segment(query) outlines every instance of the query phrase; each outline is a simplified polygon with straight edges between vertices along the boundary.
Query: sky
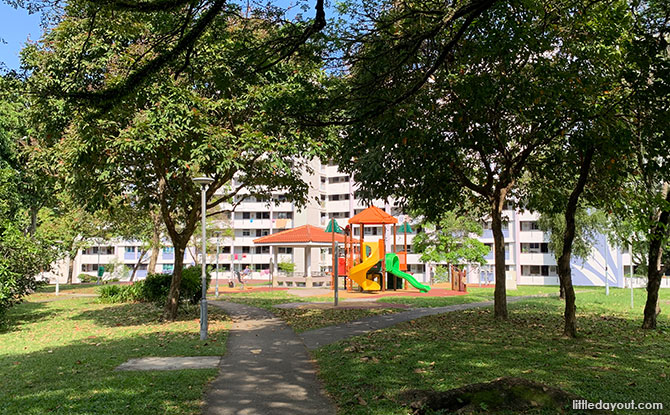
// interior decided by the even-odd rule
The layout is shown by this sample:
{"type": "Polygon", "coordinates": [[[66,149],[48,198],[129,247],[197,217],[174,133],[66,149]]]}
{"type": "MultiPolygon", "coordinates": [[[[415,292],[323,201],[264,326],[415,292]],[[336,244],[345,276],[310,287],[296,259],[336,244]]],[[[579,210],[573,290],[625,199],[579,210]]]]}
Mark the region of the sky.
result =
{"type": "MultiPolygon", "coordinates": [[[[3,63],[9,69],[18,69],[20,65],[19,53],[28,38],[32,40],[38,40],[41,36],[43,31],[40,25],[40,14],[28,14],[27,10],[22,8],[16,9],[6,4],[4,1],[0,0],[0,40],[0,63],[3,63]]],[[[297,3],[302,4],[306,0],[279,0],[274,3],[282,7],[293,6],[297,3]]],[[[313,0],[307,0],[310,9],[304,13],[306,18],[310,18],[314,16],[313,0]]],[[[300,7],[292,7],[289,17],[300,11],[300,7]]],[[[330,8],[327,12],[328,17],[332,15],[330,8]]]]}
{"type": "Polygon", "coordinates": [[[0,0],[0,37],[3,41],[0,45],[0,62],[4,62],[8,69],[18,69],[20,64],[19,59],[19,53],[28,38],[34,40],[38,40],[43,32],[40,26],[40,16],[37,14],[29,15],[25,9],[15,9],[0,0]]]}

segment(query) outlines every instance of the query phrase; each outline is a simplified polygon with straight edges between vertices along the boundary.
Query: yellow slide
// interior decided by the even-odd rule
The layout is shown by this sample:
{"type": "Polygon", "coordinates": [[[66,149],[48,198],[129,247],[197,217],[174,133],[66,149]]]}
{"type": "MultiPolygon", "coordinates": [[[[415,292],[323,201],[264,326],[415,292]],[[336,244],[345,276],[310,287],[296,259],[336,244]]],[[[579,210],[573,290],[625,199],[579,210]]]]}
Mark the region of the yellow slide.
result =
{"type": "Polygon", "coordinates": [[[373,291],[382,289],[378,283],[366,278],[367,271],[378,263],[380,259],[379,250],[379,242],[371,243],[363,242],[363,248],[362,250],[364,259],[362,263],[351,268],[349,274],[350,279],[357,283],[364,291],[373,291]],[[371,253],[367,256],[367,247],[370,247],[371,253]]]}

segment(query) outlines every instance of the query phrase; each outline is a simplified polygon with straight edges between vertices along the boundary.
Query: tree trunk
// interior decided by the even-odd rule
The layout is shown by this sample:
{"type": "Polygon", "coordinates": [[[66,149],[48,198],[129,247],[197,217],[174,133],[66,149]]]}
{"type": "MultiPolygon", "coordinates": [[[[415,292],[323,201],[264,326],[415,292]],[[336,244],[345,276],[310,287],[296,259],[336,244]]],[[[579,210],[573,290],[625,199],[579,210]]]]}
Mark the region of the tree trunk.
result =
{"type": "Polygon", "coordinates": [[[569,197],[565,212],[565,230],[563,236],[563,247],[561,256],[557,260],[559,278],[562,292],[565,297],[564,326],[564,335],[572,338],[576,338],[576,307],[575,303],[576,299],[571,277],[571,270],[570,266],[572,247],[576,231],[575,216],[578,205],[579,198],[583,191],[588,178],[595,148],[590,146],[581,162],[580,173],[578,180],[574,188],[569,197]]]}
{"type": "MultiPolygon", "coordinates": [[[[179,241],[173,240],[174,252],[175,257],[174,262],[174,266],[170,289],[167,300],[164,312],[164,317],[169,320],[176,320],[180,297],[180,289],[184,259],[185,247],[186,244],[179,241]]],[[[187,242],[188,238],[184,238],[187,242]]]]}
{"type": "Polygon", "coordinates": [[[70,257],[69,258],[69,262],[68,275],[67,279],[66,284],[72,284],[73,280],[74,268],[74,263],[76,256],[77,255],[70,257]]]}
{"type": "Polygon", "coordinates": [[[155,273],[156,266],[161,245],[160,231],[161,227],[161,218],[159,214],[153,211],[150,213],[152,220],[152,230],[151,249],[151,253],[147,273],[155,273]]]}
{"type": "Polygon", "coordinates": [[[32,236],[35,234],[37,225],[37,218],[38,208],[36,207],[31,207],[30,209],[30,213],[31,223],[29,229],[29,235],[32,236]]]}
{"type": "Polygon", "coordinates": [[[661,269],[661,263],[663,251],[663,247],[668,231],[668,224],[670,220],[670,209],[666,206],[670,201],[670,192],[666,183],[663,188],[666,205],[662,207],[657,221],[650,231],[649,240],[648,267],[648,275],[647,298],[644,311],[644,317],[642,327],[644,329],[656,329],[657,317],[661,310],[658,301],[658,294],[662,278],[661,269]]]}
{"type": "Polygon", "coordinates": [[[140,256],[138,260],[133,268],[130,278],[130,282],[133,282],[136,274],[136,272],[141,264],[141,263],[145,256],[147,251],[145,250],[141,250],[140,252],[140,256]]]}
{"type": "Polygon", "coordinates": [[[496,190],[491,212],[492,222],[492,230],[494,241],[495,280],[494,301],[494,317],[507,320],[508,316],[506,294],[506,280],[505,247],[504,237],[502,229],[502,210],[505,200],[505,192],[496,190]]]}

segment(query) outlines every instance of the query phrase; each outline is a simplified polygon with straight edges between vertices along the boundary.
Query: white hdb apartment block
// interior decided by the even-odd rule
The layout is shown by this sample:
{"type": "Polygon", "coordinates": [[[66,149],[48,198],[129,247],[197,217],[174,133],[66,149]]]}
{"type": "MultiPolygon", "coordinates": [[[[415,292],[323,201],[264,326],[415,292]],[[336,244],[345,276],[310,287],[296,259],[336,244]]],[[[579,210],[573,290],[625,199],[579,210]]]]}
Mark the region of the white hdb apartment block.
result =
{"type": "MultiPolygon", "coordinates": [[[[233,236],[219,236],[209,239],[207,262],[214,267],[217,262],[216,248],[218,244],[218,278],[231,278],[231,269],[240,270],[248,266],[253,270],[252,279],[269,279],[272,260],[271,248],[254,246],[253,240],[262,236],[307,224],[325,228],[332,217],[344,228],[347,224],[347,220],[369,206],[356,197],[357,185],[350,176],[339,171],[336,165],[313,160],[311,164],[312,172],[304,174],[304,180],[310,185],[309,204],[301,210],[286,200],[285,193],[273,192],[274,203],[241,193],[239,197],[244,198],[232,213],[230,205],[222,207],[223,213],[218,216],[216,227],[229,229],[233,236]]],[[[512,288],[517,285],[559,285],[555,258],[548,248],[548,236],[537,228],[537,214],[515,211],[510,203],[504,213],[508,220],[504,228],[507,287],[512,288]]],[[[573,284],[580,285],[623,287],[629,278],[631,255],[611,246],[603,235],[597,242],[590,257],[585,261],[574,259],[572,265],[573,284]]],[[[139,260],[140,244],[135,241],[119,241],[94,243],[77,255],[74,265],[74,282],[80,274],[96,275],[99,266],[110,264],[123,265],[131,269],[139,260]]],[[[421,282],[430,283],[437,264],[422,263],[419,254],[413,253],[412,242],[417,226],[412,221],[413,233],[407,235],[407,242],[402,233],[397,234],[396,243],[403,249],[406,242],[408,249],[407,262],[409,271],[421,282]]],[[[491,249],[485,266],[468,266],[468,284],[493,284],[495,280],[493,269],[493,250],[491,249]]],[[[305,275],[303,249],[278,248],[277,261],[295,264],[295,273],[305,275]]],[[[312,248],[312,273],[321,274],[331,271],[331,249],[312,248]]],[[[158,256],[156,272],[173,272],[174,251],[167,239],[158,256]]],[[[55,265],[54,271],[43,275],[51,280],[66,281],[68,264],[64,261],[55,265]]],[[[404,221],[407,216],[387,203],[377,201],[373,204],[404,221]]],[[[382,236],[381,226],[365,226],[365,241],[371,241],[382,236]]],[[[493,238],[489,222],[485,222],[483,234],[479,240],[493,248],[493,238]]],[[[143,258],[136,273],[136,279],[142,279],[147,275],[148,253],[143,258]]],[[[185,254],[185,265],[195,264],[195,250],[190,246],[185,254]]],[[[387,228],[387,247],[392,247],[392,232],[387,228]]],[[[117,278],[128,279],[128,273],[116,271],[117,278]]],[[[359,228],[354,226],[354,237],[358,237],[359,228]]],[[[634,285],[641,286],[644,281],[634,281],[634,285]]],[[[116,266],[117,271],[124,268],[116,266]]]]}

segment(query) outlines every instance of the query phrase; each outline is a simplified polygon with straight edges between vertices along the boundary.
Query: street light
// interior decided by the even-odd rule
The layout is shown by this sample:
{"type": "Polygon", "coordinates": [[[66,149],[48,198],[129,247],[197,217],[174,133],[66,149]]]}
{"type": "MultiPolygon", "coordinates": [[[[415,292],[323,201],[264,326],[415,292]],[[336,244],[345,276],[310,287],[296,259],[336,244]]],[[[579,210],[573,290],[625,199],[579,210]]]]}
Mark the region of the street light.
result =
{"type": "Polygon", "coordinates": [[[219,296],[219,278],[218,280],[219,274],[219,253],[220,249],[219,240],[221,232],[215,232],[216,240],[216,276],[215,291],[215,295],[217,299],[219,296]]]}
{"type": "Polygon", "coordinates": [[[201,268],[202,290],[200,321],[200,340],[207,340],[207,305],[206,292],[207,288],[206,283],[206,190],[206,186],[210,185],[215,180],[208,177],[197,177],[192,179],[196,184],[200,185],[201,191],[201,216],[202,238],[202,255],[201,268]]]}

